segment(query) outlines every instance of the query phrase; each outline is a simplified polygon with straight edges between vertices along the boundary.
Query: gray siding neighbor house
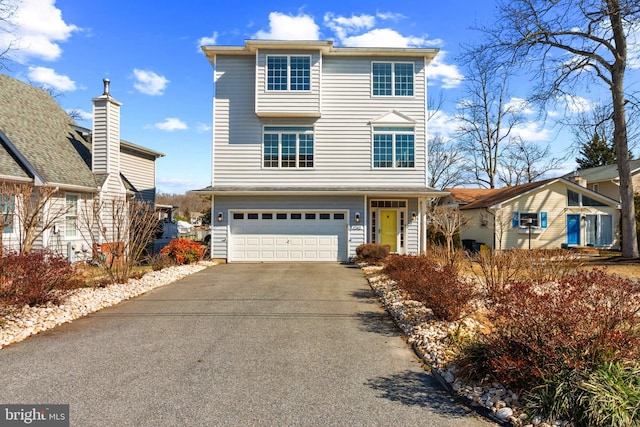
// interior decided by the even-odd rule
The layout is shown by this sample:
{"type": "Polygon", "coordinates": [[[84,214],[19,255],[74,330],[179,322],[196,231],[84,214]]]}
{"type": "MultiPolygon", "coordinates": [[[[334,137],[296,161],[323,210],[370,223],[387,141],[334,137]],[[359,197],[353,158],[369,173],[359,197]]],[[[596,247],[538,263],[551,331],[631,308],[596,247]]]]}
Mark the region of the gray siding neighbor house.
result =
{"type": "MultiPolygon", "coordinates": [[[[93,200],[137,199],[155,203],[155,161],[163,154],[120,139],[120,104],[109,94],[109,81],[105,80],[104,93],[93,99],[93,126],[91,130],[78,126],[51,96],[45,91],[0,73],[0,186],[18,183],[33,185],[35,195],[44,186],[58,189],[45,211],[65,211],[65,215],[57,219],[53,227],[44,230],[36,243],[36,248],[47,248],[71,258],[91,256],[89,245],[93,240],[82,229],[82,213],[93,200]]],[[[4,248],[17,249],[21,238],[16,210],[20,208],[12,194],[0,194],[0,213],[8,225],[3,228],[1,237],[4,248]]]]}
{"type": "Polygon", "coordinates": [[[446,194],[427,186],[426,70],[439,50],[428,48],[334,48],[332,41],[301,41],[247,40],[244,46],[202,46],[203,51],[214,69],[212,185],[195,192],[212,196],[211,258],[229,261],[346,261],[353,257],[358,244],[373,242],[388,245],[393,253],[416,254],[424,252],[426,247],[426,211],[428,199],[446,194]]]}

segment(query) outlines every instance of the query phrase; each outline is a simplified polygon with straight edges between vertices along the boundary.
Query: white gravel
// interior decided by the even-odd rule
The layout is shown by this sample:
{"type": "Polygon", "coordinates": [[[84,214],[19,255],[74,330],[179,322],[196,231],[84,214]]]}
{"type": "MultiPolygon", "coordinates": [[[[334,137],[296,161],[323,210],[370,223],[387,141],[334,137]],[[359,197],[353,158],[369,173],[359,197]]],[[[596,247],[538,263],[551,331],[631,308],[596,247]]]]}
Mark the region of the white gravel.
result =
{"type": "Polygon", "coordinates": [[[197,264],[170,267],[162,270],[149,272],[139,279],[131,279],[125,284],[115,284],[100,288],[82,288],[71,291],[62,301],[60,305],[48,304],[35,307],[24,306],[5,318],[0,318],[0,349],[14,343],[24,340],[30,336],[105,308],[119,303],[125,300],[136,297],[158,287],[168,284],[215,264],[212,262],[202,261],[197,264]]]}

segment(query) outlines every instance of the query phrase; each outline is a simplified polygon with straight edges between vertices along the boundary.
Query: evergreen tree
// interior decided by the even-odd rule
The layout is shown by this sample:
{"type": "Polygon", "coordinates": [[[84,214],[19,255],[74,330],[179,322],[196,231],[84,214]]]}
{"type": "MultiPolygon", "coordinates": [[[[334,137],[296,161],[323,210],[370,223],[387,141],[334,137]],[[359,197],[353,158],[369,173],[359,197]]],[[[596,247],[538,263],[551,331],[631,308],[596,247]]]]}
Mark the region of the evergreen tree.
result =
{"type": "Polygon", "coordinates": [[[579,169],[583,169],[606,165],[615,164],[617,159],[614,147],[606,142],[607,141],[596,132],[590,142],[583,143],[579,151],[580,157],[576,158],[579,169]]]}

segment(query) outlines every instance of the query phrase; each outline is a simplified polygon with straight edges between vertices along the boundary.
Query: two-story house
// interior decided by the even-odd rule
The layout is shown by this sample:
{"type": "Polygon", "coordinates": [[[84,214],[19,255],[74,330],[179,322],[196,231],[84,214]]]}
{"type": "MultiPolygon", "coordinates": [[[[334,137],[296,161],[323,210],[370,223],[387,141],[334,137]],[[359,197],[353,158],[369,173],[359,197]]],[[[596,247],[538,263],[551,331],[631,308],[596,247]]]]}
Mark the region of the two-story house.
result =
{"type": "MultiPolygon", "coordinates": [[[[565,175],[564,178],[569,179],[581,185],[615,200],[620,200],[620,180],[617,163],[590,168],[580,169],[565,175]]],[[[631,177],[635,191],[640,190],[640,158],[629,162],[631,177]]]]}
{"type": "MultiPolygon", "coordinates": [[[[57,190],[54,197],[47,202],[39,225],[40,235],[34,247],[47,248],[73,259],[91,256],[91,232],[83,229],[82,215],[88,211],[93,200],[128,199],[134,198],[155,203],[155,184],[156,160],[165,154],[120,139],[120,103],[110,94],[109,81],[104,80],[103,94],[93,99],[93,125],[91,130],[78,126],[50,94],[43,90],[0,73],[0,186],[6,190],[13,184],[25,184],[33,187],[34,199],[42,187],[49,187],[57,190]],[[48,222],[47,215],[61,214],[54,224],[42,225],[48,222]]],[[[19,210],[23,208],[16,201],[16,194],[0,194],[0,215],[4,216],[0,239],[5,248],[18,249],[22,238],[19,210]]],[[[105,235],[114,234],[106,229],[105,235]]]]}
{"type": "Polygon", "coordinates": [[[392,252],[411,254],[424,252],[426,247],[426,217],[427,199],[445,194],[427,186],[427,131],[426,126],[427,68],[439,50],[428,48],[334,48],[332,41],[296,41],[250,40],[243,46],[203,46],[203,50],[214,69],[212,185],[198,192],[212,196],[211,258],[229,261],[346,261],[355,255],[355,248],[362,243],[374,242],[388,245],[392,252]]]}

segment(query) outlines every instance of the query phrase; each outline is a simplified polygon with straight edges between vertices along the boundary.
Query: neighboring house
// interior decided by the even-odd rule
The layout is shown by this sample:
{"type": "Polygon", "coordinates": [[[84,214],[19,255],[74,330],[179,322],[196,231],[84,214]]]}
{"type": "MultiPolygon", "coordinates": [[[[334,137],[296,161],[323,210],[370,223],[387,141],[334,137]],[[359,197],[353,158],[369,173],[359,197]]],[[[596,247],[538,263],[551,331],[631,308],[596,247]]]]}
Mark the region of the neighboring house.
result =
{"type": "MultiPolygon", "coordinates": [[[[155,203],[155,161],[163,154],[120,139],[120,104],[109,93],[109,81],[105,80],[104,93],[93,100],[93,131],[78,126],[48,93],[40,89],[0,73],[0,183],[25,183],[33,185],[36,192],[44,186],[56,187],[58,191],[47,210],[67,212],[52,228],[45,231],[36,246],[51,249],[73,259],[82,251],[84,256],[89,256],[91,239],[83,232],[79,218],[89,202],[97,198],[105,200],[112,198],[135,198],[155,203]]],[[[14,203],[14,196],[4,194],[3,213],[12,223],[2,230],[2,240],[5,246],[16,248],[20,237],[15,210],[21,208],[14,203]]]]}
{"type": "MultiPolygon", "coordinates": [[[[619,183],[620,182],[617,164],[608,165],[574,171],[564,176],[564,178],[573,180],[594,191],[616,200],[620,200],[619,183]]],[[[640,191],[640,159],[638,160],[631,160],[629,163],[632,178],[633,186],[636,192],[640,191]]]]}
{"type": "Polygon", "coordinates": [[[242,46],[204,46],[203,50],[214,69],[214,113],[212,186],[196,192],[212,196],[212,258],[230,261],[346,261],[354,256],[357,245],[372,242],[388,245],[392,252],[411,254],[424,252],[426,248],[425,214],[429,198],[445,195],[427,186],[426,90],[427,67],[439,50],[428,48],[338,48],[330,41],[297,41],[249,40],[242,46]]]}
{"type": "Polygon", "coordinates": [[[555,178],[511,187],[489,190],[480,190],[475,199],[469,203],[458,203],[459,200],[469,196],[471,189],[450,189],[450,200],[445,199],[445,204],[458,205],[460,210],[470,221],[469,227],[460,233],[461,240],[486,245],[490,248],[502,249],[519,248],[554,248],[580,246],[591,246],[603,248],[615,248],[619,246],[619,202],[588,189],[564,178],[555,178]]]}

